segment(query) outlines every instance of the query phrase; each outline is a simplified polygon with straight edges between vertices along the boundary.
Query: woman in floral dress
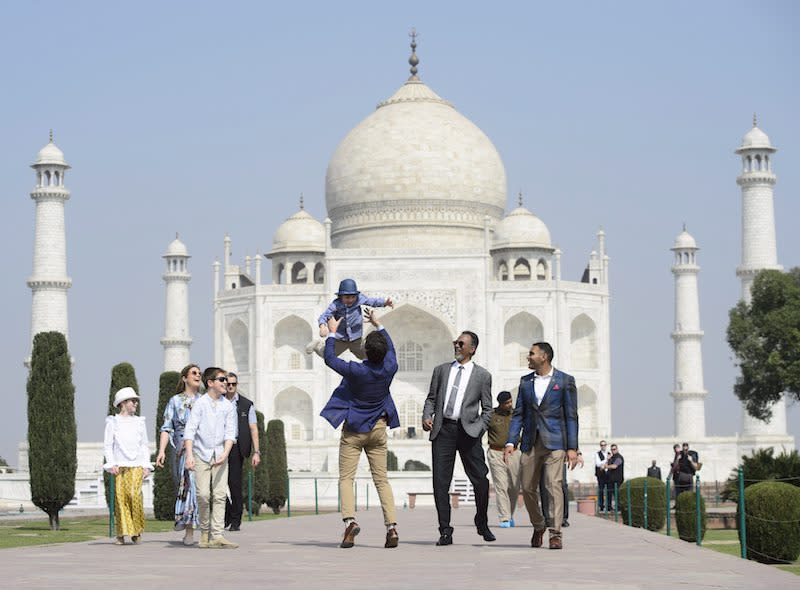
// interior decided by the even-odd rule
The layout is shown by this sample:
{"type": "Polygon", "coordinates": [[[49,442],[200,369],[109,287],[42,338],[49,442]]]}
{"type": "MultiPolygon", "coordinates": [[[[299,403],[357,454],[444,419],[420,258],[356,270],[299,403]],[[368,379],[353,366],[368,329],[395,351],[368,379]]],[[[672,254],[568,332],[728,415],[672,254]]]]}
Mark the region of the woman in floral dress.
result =
{"type": "Polygon", "coordinates": [[[188,546],[194,544],[193,531],[199,525],[194,471],[185,469],[185,456],[183,440],[184,430],[189,418],[192,406],[199,396],[201,381],[201,370],[197,365],[189,364],[182,370],[176,393],[169,401],[165,408],[163,424],[160,431],[159,451],[155,462],[158,467],[164,467],[166,449],[168,442],[172,448],[171,465],[173,478],[177,491],[175,511],[175,530],[185,530],[183,543],[188,546]]]}

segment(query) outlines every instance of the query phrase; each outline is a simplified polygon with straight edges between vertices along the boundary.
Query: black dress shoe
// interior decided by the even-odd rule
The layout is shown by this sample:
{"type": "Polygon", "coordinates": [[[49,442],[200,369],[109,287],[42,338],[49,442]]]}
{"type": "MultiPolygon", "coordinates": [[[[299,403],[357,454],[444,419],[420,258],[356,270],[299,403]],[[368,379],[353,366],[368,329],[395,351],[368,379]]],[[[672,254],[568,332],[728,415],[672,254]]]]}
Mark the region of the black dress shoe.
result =
{"type": "Polygon", "coordinates": [[[437,540],[436,545],[439,546],[451,545],[453,542],[452,533],[442,533],[439,539],[437,540]]]}
{"type": "Polygon", "coordinates": [[[487,528],[479,530],[478,529],[478,534],[482,536],[484,540],[484,541],[491,542],[495,541],[496,539],[495,535],[491,532],[491,531],[487,526],[487,528]]]}
{"type": "Polygon", "coordinates": [[[570,526],[570,525],[567,519],[564,519],[561,524],[562,528],[565,528],[570,526]]]}
{"type": "Polygon", "coordinates": [[[240,526],[238,525],[231,524],[228,530],[231,532],[241,531],[240,530],[240,526]]]}

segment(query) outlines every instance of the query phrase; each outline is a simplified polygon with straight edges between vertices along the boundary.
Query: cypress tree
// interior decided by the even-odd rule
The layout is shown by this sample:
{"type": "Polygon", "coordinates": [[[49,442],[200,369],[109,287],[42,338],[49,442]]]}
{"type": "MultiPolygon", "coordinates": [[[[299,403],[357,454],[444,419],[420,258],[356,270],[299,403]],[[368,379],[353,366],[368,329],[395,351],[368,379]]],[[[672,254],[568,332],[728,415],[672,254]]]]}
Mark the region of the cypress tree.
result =
{"type": "MultiPolygon", "coordinates": [[[[259,448],[262,460],[256,468],[254,473],[253,482],[253,495],[252,508],[255,515],[260,513],[261,506],[267,503],[268,497],[268,484],[267,463],[265,459],[267,452],[267,437],[264,422],[264,415],[260,412],[256,410],[257,422],[257,427],[259,435],[259,448]]],[[[250,460],[245,460],[243,475],[243,488],[244,510],[246,514],[248,507],[248,481],[249,475],[253,470],[250,460]]]]}
{"type": "Polygon", "coordinates": [[[268,421],[266,432],[267,445],[266,456],[266,466],[268,485],[268,490],[266,504],[272,509],[274,514],[279,514],[281,508],[285,505],[287,497],[288,475],[284,423],[277,419],[268,421]]]}
{"type": "Polygon", "coordinates": [[[59,511],[73,499],[75,492],[75,477],[77,466],[77,437],[74,407],[74,386],[72,380],[71,362],[65,336],[58,332],[43,332],[34,335],[30,372],[27,386],[28,400],[28,433],[30,484],[32,502],[49,515],[50,528],[57,531],[60,527],[59,511]]]}
{"type": "MultiPolygon", "coordinates": [[[[125,387],[131,387],[138,394],[139,388],[135,373],[134,367],[128,362],[122,362],[112,367],[109,392],[108,409],[107,415],[114,415],[118,413],[118,408],[115,407],[113,403],[116,392],[125,387]]],[[[103,472],[105,496],[107,504],[110,506],[110,488],[111,474],[105,471],[103,472]]],[[[141,402],[136,409],[136,415],[140,416],[141,402]]]]}
{"type": "MultiPolygon", "coordinates": [[[[173,463],[173,454],[168,447],[164,467],[154,471],[153,477],[154,491],[153,504],[155,519],[171,521],[175,516],[176,488],[172,477],[173,463]]],[[[155,423],[155,436],[156,446],[158,446],[164,411],[169,400],[175,393],[180,377],[180,373],[173,371],[162,372],[159,381],[159,395],[155,423]]]]}
{"type": "MultiPolygon", "coordinates": [[[[123,362],[112,367],[109,394],[108,410],[107,415],[114,415],[119,411],[114,406],[113,402],[116,392],[125,387],[132,387],[136,393],[139,394],[139,388],[135,373],[134,367],[128,362],[123,362]]],[[[139,417],[141,409],[141,403],[135,412],[139,417]]]]}

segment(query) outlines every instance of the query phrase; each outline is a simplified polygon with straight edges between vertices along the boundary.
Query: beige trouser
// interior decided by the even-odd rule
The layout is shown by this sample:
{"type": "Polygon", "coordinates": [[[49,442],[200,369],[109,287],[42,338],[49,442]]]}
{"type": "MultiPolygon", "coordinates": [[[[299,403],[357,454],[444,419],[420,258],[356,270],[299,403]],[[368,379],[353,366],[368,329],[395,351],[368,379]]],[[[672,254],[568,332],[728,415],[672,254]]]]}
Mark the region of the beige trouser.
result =
{"type": "Polygon", "coordinates": [[[197,453],[193,453],[195,464],[195,477],[200,528],[202,532],[208,533],[210,540],[221,536],[224,529],[224,517],[225,513],[228,479],[228,464],[227,459],[222,465],[213,465],[202,460],[197,453]]]}
{"type": "MultiPolygon", "coordinates": [[[[365,358],[365,353],[363,349],[363,339],[350,341],[336,340],[334,347],[334,353],[337,358],[346,350],[350,350],[357,359],[364,360],[365,358]]],[[[320,357],[324,358],[325,339],[319,339],[314,346],[314,350],[320,357]]]]}
{"type": "Polygon", "coordinates": [[[489,448],[486,453],[494,487],[498,513],[500,521],[507,521],[513,517],[517,503],[520,487],[521,453],[517,451],[510,455],[506,464],[503,459],[504,451],[489,448]]]}
{"type": "Polygon", "coordinates": [[[560,535],[564,509],[562,488],[563,468],[566,452],[562,450],[550,450],[546,448],[538,437],[532,450],[522,454],[521,463],[521,472],[524,502],[535,530],[543,530],[545,526],[545,518],[541,509],[539,493],[539,479],[544,478],[545,488],[550,498],[550,508],[554,513],[551,515],[553,526],[550,530],[552,535],[560,535]]]}
{"type": "Polygon", "coordinates": [[[341,433],[339,453],[339,482],[342,519],[355,518],[354,478],[362,450],[366,452],[374,484],[377,490],[383,513],[385,525],[396,524],[395,506],[392,489],[387,477],[387,425],[385,419],[381,417],[370,432],[360,433],[348,431],[345,424],[341,433]]]}

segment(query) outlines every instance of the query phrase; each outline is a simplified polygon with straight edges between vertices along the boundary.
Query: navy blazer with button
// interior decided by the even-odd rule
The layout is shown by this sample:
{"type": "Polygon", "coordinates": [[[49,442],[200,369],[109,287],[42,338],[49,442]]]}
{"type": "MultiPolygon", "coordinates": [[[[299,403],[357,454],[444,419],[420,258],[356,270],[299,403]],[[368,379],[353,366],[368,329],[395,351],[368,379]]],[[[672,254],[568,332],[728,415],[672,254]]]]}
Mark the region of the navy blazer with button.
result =
{"type": "Polygon", "coordinates": [[[389,387],[398,368],[393,342],[385,329],[381,329],[388,345],[388,351],[381,363],[374,363],[368,360],[361,362],[348,362],[335,356],[335,340],[333,336],[328,336],[325,345],[324,357],[326,365],[344,377],[336,389],[320,414],[335,428],[345,421],[347,430],[361,433],[370,432],[378,420],[385,415],[389,428],[400,427],[399,417],[394,403],[389,391],[389,387]]]}
{"type": "Polygon", "coordinates": [[[553,373],[548,387],[542,399],[541,404],[537,404],[533,385],[535,372],[522,376],[519,388],[515,407],[510,425],[508,444],[516,444],[522,431],[521,451],[528,452],[533,448],[537,435],[548,450],[578,450],[578,432],[577,391],[574,378],[570,375],[553,368],[553,373]]]}

